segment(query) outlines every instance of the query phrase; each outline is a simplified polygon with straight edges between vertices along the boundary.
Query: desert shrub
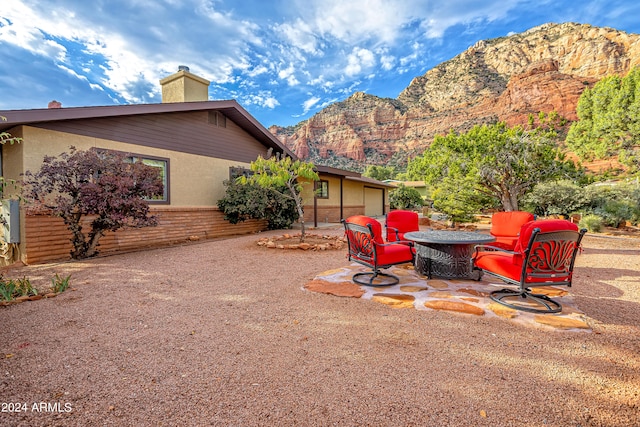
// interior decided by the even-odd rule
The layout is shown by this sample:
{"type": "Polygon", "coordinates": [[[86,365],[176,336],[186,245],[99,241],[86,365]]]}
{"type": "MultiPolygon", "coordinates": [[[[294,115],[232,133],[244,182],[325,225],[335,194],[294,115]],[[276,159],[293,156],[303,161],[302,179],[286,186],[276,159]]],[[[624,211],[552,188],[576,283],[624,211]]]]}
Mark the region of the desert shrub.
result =
{"type": "Polygon", "coordinates": [[[593,213],[602,217],[605,224],[609,226],[616,227],[627,221],[633,222],[637,222],[638,213],[639,207],[628,200],[609,200],[601,206],[596,207],[593,211],[593,213]]]}
{"type": "Polygon", "coordinates": [[[631,182],[629,183],[620,183],[606,184],[598,183],[590,185],[585,188],[585,192],[587,200],[584,210],[587,213],[592,213],[601,216],[605,225],[613,226],[614,227],[625,221],[629,221],[636,224],[640,221],[640,184],[631,182]]]}
{"type": "Polygon", "coordinates": [[[283,195],[281,191],[263,187],[255,183],[242,184],[234,180],[228,180],[223,182],[226,188],[225,196],[218,201],[218,207],[223,211],[225,219],[233,224],[250,219],[267,219],[268,229],[289,229],[298,218],[295,201],[283,195]]]}
{"type": "Polygon", "coordinates": [[[588,201],[587,197],[583,188],[570,181],[564,180],[559,181],[552,181],[539,183],[525,196],[524,201],[525,210],[530,211],[540,216],[559,215],[568,215],[581,209],[588,201]]]}
{"type": "Polygon", "coordinates": [[[579,228],[586,228],[590,232],[601,232],[603,224],[603,220],[600,216],[593,214],[588,214],[581,218],[579,222],[579,228]]]}
{"type": "Polygon", "coordinates": [[[389,198],[391,209],[413,209],[422,207],[424,203],[423,199],[419,192],[415,188],[407,187],[400,182],[399,187],[390,192],[389,198]]]}

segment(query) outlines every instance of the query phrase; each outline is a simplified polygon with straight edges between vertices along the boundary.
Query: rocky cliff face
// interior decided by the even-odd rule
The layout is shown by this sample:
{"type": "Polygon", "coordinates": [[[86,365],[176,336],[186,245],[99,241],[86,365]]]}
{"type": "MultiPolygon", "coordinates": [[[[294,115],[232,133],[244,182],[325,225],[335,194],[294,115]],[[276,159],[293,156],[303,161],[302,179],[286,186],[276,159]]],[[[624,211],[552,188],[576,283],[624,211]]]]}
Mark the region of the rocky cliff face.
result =
{"type": "Polygon", "coordinates": [[[512,36],[479,42],[456,57],[435,67],[413,81],[396,99],[380,98],[362,93],[356,93],[343,102],[333,104],[296,126],[286,128],[272,127],[271,131],[300,157],[325,165],[355,169],[360,169],[369,164],[405,163],[408,157],[422,153],[436,134],[444,134],[450,130],[465,131],[477,124],[505,121],[511,125],[526,123],[530,114],[555,111],[568,120],[576,120],[576,105],[582,90],[606,76],[615,74],[623,76],[640,63],[640,35],[626,33],[609,28],[601,28],[580,24],[567,23],[563,24],[546,24],[512,36]]]}

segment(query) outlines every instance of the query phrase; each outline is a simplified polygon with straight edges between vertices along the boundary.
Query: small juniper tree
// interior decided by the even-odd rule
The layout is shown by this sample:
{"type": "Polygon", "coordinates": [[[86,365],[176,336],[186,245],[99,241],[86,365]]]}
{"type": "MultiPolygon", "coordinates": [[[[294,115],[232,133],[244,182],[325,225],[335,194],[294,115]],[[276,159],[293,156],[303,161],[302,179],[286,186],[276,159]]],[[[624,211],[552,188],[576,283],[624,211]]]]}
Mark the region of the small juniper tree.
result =
{"type": "Polygon", "coordinates": [[[75,259],[97,256],[99,240],[108,231],[115,231],[124,227],[136,227],[153,226],[157,224],[157,219],[149,214],[149,205],[145,199],[160,195],[163,191],[163,184],[157,169],[139,162],[130,161],[131,157],[121,153],[93,150],[82,151],[71,147],[70,152],[61,154],[58,159],[49,156],[45,157],[41,168],[37,173],[26,172],[23,191],[26,199],[33,207],[48,210],[53,215],[62,217],[72,234],[71,241],[73,245],[71,257],[75,259]],[[93,216],[89,233],[85,236],[81,223],[82,219],[87,216],[93,216]]]}
{"type": "Polygon", "coordinates": [[[287,197],[292,199],[295,203],[301,226],[301,230],[300,243],[304,242],[305,236],[305,230],[303,206],[303,202],[301,194],[303,188],[299,178],[315,181],[319,180],[319,177],[315,171],[313,163],[309,162],[303,162],[299,160],[294,161],[291,157],[282,155],[278,153],[273,157],[270,149],[266,158],[259,156],[257,160],[251,163],[251,170],[255,173],[249,177],[242,176],[238,178],[242,183],[256,183],[261,186],[276,189],[284,187],[288,190],[283,194],[287,197]]]}
{"type": "Polygon", "coordinates": [[[413,209],[421,207],[424,205],[424,200],[418,191],[414,188],[406,186],[401,182],[396,189],[392,190],[389,197],[390,199],[390,204],[392,209],[413,209]]]}

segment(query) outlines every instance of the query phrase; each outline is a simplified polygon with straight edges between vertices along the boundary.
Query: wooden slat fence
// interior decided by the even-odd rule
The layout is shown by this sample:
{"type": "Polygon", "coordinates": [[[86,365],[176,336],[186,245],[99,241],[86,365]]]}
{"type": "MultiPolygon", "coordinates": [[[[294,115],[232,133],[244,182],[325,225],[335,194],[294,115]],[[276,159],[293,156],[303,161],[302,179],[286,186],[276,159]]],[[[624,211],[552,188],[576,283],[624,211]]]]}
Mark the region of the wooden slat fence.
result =
{"type": "MultiPolygon", "coordinates": [[[[116,232],[109,232],[100,240],[99,253],[104,254],[169,245],[184,242],[194,238],[201,240],[253,233],[266,229],[266,221],[249,220],[234,225],[223,219],[223,214],[218,208],[200,207],[175,208],[163,207],[153,207],[153,214],[158,216],[158,226],[152,227],[123,229],[116,232]]],[[[71,243],[70,239],[71,235],[61,218],[42,215],[27,215],[25,222],[25,241],[26,263],[31,264],[40,263],[70,258],[71,243]]],[[[90,217],[83,224],[83,231],[90,231],[90,217]]]]}

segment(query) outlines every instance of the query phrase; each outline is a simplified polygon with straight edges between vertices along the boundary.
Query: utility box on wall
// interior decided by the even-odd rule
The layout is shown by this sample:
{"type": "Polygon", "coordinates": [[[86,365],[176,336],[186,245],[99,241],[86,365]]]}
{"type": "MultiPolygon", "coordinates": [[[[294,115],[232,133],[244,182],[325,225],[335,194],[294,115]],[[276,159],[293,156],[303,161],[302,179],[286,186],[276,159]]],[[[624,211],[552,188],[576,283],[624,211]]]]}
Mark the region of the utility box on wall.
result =
{"type": "Polygon", "coordinates": [[[8,243],[20,243],[20,223],[19,200],[7,199],[2,201],[2,228],[4,241],[8,243]]]}

